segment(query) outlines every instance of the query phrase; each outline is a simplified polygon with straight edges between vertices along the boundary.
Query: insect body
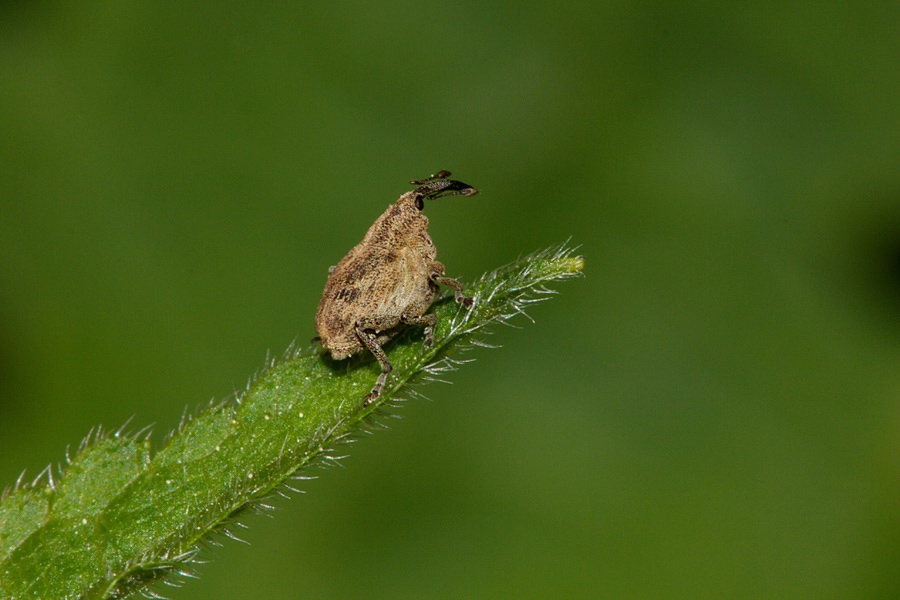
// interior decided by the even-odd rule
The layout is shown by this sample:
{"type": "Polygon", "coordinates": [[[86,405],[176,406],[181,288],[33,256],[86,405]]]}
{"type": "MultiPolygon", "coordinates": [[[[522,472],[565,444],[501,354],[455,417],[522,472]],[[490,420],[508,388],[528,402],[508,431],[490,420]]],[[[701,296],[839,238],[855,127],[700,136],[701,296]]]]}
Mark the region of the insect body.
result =
{"type": "Polygon", "coordinates": [[[472,298],[463,296],[459,281],[444,276],[444,265],[436,260],[436,249],[427,231],[428,219],[422,212],[425,201],[448,195],[472,196],[479,191],[463,182],[446,179],[451,173],[442,171],[427,179],[410,181],[418,188],[404,194],[381,215],[369,229],[364,238],[335,266],[330,268],[328,279],[316,313],[315,326],[322,345],[338,361],[365,349],[369,350],[380,363],[382,371],[370,393],[364,399],[364,406],[378,398],[392,368],[381,346],[405,325],[425,325],[425,347],[433,345],[433,328],[437,320],[435,314],[425,314],[439,295],[439,283],[453,288],[456,301],[469,308],[473,302],[472,298]]]}

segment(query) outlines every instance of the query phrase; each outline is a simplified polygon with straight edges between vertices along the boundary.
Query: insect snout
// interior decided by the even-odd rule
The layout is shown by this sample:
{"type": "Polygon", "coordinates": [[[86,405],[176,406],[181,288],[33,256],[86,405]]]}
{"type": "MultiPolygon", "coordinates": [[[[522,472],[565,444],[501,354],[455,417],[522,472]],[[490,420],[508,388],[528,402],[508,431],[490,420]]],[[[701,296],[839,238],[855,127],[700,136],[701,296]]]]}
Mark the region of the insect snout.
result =
{"type": "Polygon", "coordinates": [[[454,195],[472,196],[478,193],[478,190],[467,184],[460,181],[445,179],[452,174],[448,171],[443,170],[428,178],[421,180],[413,180],[409,183],[420,186],[414,190],[414,194],[421,198],[433,199],[445,196],[454,195]]]}

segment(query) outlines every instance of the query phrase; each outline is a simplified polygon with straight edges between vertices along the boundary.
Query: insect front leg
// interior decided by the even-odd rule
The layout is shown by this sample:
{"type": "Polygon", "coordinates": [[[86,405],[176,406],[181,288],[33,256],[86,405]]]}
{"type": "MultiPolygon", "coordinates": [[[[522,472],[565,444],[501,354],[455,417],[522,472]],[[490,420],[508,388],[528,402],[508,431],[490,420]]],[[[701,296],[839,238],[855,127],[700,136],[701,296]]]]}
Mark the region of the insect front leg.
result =
{"type": "Polygon", "coordinates": [[[437,316],[433,314],[426,314],[418,316],[413,316],[401,315],[401,322],[410,325],[425,325],[424,338],[424,347],[430,347],[434,344],[433,333],[433,328],[437,321],[437,316]]]}
{"type": "Polygon", "coordinates": [[[391,365],[386,354],[381,347],[376,341],[376,334],[372,331],[367,332],[360,322],[355,325],[355,332],[362,343],[375,357],[378,361],[381,367],[382,371],[379,375],[377,380],[370,393],[366,395],[363,401],[364,407],[374,401],[379,397],[384,386],[388,375],[392,369],[391,365]]]}
{"type": "Polygon", "coordinates": [[[471,307],[474,301],[472,297],[463,296],[461,285],[458,281],[452,278],[446,277],[438,273],[431,274],[431,280],[437,284],[446,285],[453,288],[455,300],[459,303],[466,307],[471,307]]]}

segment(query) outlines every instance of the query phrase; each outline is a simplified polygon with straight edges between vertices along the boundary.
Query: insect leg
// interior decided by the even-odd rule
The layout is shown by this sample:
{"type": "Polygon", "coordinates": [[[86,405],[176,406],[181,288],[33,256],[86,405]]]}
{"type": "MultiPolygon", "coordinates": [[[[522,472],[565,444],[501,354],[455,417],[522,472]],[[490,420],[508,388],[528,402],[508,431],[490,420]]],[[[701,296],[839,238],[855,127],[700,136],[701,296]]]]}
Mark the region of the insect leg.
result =
{"type": "Polygon", "coordinates": [[[364,407],[371,403],[379,397],[384,386],[389,372],[393,369],[384,351],[375,341],[376,337],[374,333],[367,333],[358,322],[355,326],[355,332],[363,344],[375,357],[378,361],[382,369],[376,382],[369,394],[366,395],[363,402],[364,407]]]}
{"type": "Polygon", "coordinates": [[[436,273],[431,276],[431,278],[435,283],[449,286],[453,288],[455,300],[459,303],[467,307],[471,307],[474,301],[472,297],[467,297],[462,294],[461,284],[456,280],[452,278],[442,276],[436,273]]]}
{"type": "Polygon", "coordinates": [[[418,316],[411,316],[401,315],[401,322],[410,325],[425,325],[425,333],[424,346],[426,347],[430,347],[434,344],[433,333],[433,328],[437,321],[437,316],[433,314],[426,314],[418,316]]]}

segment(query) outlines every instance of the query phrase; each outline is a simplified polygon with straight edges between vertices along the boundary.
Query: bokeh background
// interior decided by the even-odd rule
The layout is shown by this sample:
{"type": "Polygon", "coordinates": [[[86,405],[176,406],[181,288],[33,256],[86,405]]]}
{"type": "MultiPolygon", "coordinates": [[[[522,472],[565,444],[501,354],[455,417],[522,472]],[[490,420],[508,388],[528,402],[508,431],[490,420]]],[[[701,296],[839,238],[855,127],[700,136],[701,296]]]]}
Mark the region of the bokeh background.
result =
{"type": "Polygon", "coordinates": [[[154,425],[156,444],[189,408],[240,389],[266,356],[313,335],[313,315],[327,271],[413,179],[445,168],[483,192],[475,198],[451,198],[428,205],[432,235],[450,275],[466,278],[571,236],[586,258],[586,278],[560,285],[562,295],[532,311],[537,324],[496,332],[502,350],[484,350],[447,385],[426,388],[433,402],[409,402],[389,429],[354,445],[342,469],[328,469],[271,518],[248,517],[247,546],[228,541],[208,555],[199,580],[165,594],[174,600],[258,598],[889,598],[900,586],[900,141],[896,2],[333,2],[315,6],[295,2],[154,3],[125,1],[8,1],[0,5],[0,488],[60,460],[93,426],[154,425]]]}

